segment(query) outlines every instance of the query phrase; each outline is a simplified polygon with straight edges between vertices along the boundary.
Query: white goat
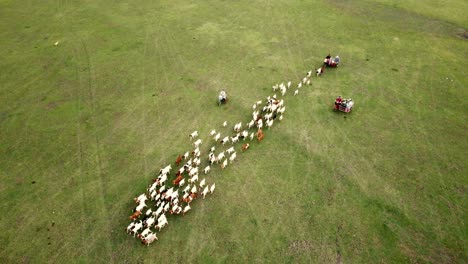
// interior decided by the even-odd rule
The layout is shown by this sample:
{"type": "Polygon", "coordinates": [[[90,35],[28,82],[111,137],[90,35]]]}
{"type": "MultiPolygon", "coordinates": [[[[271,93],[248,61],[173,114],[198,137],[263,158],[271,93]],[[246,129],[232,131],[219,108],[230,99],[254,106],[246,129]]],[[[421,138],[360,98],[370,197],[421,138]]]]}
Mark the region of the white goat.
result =
{"type": "Polygon", "coordinates": [[[185,206],[183,210],[183,211],[184,216],[186,212],[187,213],[191,208],[190,205],[186,205],[188,206],[185,206]]]}
{"type": "Polygon", "coordinates": [[[203,188],[204,185],[205,187],[205,178],[201,180],[199,184],[199,187],[202,188],[203,188]]]}
{"type": "Polygon", "coordinates": [[[189,136],[189,137],[191,140],[198,136],[198,131],[196,131],[192,132],[189,136]]]}
{"type": "Polygon", "coordinates": [[[236,152],[234,152],[229,158],[230,162],[232,163],[236,158],[236,152]]]}
{"type": "Polygon", "coordinates": [[[216,136],[214,138],[215,141],[218,141],[220,139],[221,135],[219,132],[217,135],[216,133],[216,136]]]}
{"type": "Polygon", "coordinates": [[[234,148],[235,147],[232,147],[228,149],[225,151],[229,154],[233,153],[235,151],[234,148]]]}
{"type": "Polygon", "coordinates": [[[199,146],[202,142],[201,138],[200,140],[199,138],[198,140],[194,142],[194,145],[197,149],[199,146]]]}
{"type": "Polygon", "coordinates": [[[190,177],[189,181],[192,185],[195,181],[198,181],[198,174],[196,174],[191,178],[190,177]]]}
{"type": "Polygon", "coordinates": [[[221,142],[224,146],[224,144],[229,142],[229,136],[227,136],[221,140],[221,142]]]}
{"type": "Polygon", "coordinates": [[[219,153],[216,159],[217,161],[217,163],[222,160],[225,156],[224,151],[220,153],[219,153]]]}
{"type": "Polygon", "coordinates": [[[226,158],[221,165],[221,168],[223,169],[228,165],[228,161],[226,158]]]}
{"type": "Polygon", "coordinates": [[[209,190],[208,186],[206,186],[203,191],[202,193],[203,197],[204,200],[206,195],[209,191],[209,190]]]}

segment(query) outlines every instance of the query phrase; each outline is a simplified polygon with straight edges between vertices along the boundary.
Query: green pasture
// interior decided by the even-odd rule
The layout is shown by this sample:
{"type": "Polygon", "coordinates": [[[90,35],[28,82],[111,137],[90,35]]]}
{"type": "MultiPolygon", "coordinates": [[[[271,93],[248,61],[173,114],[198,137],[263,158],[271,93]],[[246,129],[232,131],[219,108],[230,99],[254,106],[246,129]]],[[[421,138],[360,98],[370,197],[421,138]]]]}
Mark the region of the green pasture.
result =
{"type": "Polygon", "coordinates": [[[0,263],[467,263],[467,170],[468,144],[467,101],[468,35],[467,2],[462,0],[440,1],[248,0],[228,1],[137,0],[133,1],[24,1],[0,0],[0,263]],[[291,91],[284,97],[286,108],[284,119],[265,131],[265,139],[260,144],[253,140],[249,150],[242,154],[237,144],[238,159],[224,170],[213,168],[206,181],[216,183],[215,193],[192,203],[192,210],[183,217],[168,217],[169,225],[158,234],[159,241],[147,247],[124,232],[134,205],[133,199],[145,190],[160,169],[191,148],[188,136],[194,129],[200,132],[205,153],[213,144],[207,135],[212,128],[229,134],[234,123],[250,121],[253,103],[273,94],[272,85],[289,81],[297,84],[307,71],[318,67],[328,53],[342,57],[342,65],[337,69],[328,69],[295,97],[291,91]],[[355,109],[348,115],[332,111],[333,99],[339,95],[355,99],[355,109]],[[217,94],[222,88],[228,90],[230,101],[226,106],[217,107],[217,94]],[[220,125],[225,121],[231,124],[225,128],[220,125]]]}

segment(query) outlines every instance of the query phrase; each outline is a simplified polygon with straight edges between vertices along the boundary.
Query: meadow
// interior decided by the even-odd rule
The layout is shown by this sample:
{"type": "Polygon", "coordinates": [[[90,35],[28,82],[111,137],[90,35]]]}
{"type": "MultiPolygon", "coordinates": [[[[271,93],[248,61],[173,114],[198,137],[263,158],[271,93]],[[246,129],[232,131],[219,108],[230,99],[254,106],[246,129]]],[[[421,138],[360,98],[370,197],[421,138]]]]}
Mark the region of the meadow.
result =
{"type": "Polygon", "coordinates": [[[22,1],[0,0],[0,214],[0,263],[467,263],[467,164],[468,150],[467,95],[468,21],[463,11],[468,10],[468,2],[460,0],[394,1],[294,0],[216,1],[146,0],[124,1],[22,1]],[[160,169],[190,148],[189,133],[199,130],[205,152],[211,145],[208,134],[212,128],[228,133],[220,124],[249,121],[252,103],[273,94],[272,85],[288,81],[299,82],[306,72],[319,66],[328,53],[341,56],[342,64],[338,69],[328,69],[295,97],[290,93],[284,97],[286,108],[285,118],[266,131],[263,143],[251,142],[250,150],[239,154],[236,162],[224,170],[214,167],[207,178],[217,183],[215,193],[193,203],[192,210],[183,217],[168,217],[170,225],[158,234],[159,241],[147,247],[124,232],[135,204],[133,198],[143,192],[160,169]],[[355,100],[354,112],[345,114],[332,111],[333,101],[338,95],[355,100]],[[230,99],[228,104],[217,107],[217,95],[221,89],[227,89],[230,99]]]}

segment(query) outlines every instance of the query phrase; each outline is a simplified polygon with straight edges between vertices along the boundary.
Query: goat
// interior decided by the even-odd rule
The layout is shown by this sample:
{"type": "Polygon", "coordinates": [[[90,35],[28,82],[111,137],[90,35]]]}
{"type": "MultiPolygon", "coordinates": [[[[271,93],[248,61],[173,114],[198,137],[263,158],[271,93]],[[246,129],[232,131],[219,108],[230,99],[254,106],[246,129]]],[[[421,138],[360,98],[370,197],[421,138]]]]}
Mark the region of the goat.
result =
{"type": "Polygon", "coordinates": [[[236,156],[236,152],[234,152],[229,158],[229,159],[231,163],[235,160],[236,156]]]}
{"type": "Polygon", "coordinates": [[[189,135],[189,137],[191,140],[198,136],[198,131],[195,131],[189,135]]]}

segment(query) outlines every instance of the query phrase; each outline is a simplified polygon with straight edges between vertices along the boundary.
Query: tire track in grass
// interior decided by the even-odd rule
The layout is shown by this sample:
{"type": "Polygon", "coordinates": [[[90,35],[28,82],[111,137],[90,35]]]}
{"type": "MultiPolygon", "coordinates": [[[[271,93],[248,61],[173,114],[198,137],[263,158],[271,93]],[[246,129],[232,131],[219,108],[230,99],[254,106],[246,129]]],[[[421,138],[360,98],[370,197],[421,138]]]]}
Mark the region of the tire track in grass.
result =
{"type": "MultiPolygon", "coordinates": [[[[85,207],[86,209],[86,198],[84,188],[85,181],[83,171],[85,166],[84,165],[85,158],[84,155],[82,133],[82,128],[81,124],[83,116],[81,111],[82,105],[82,81],[81,83],[79,64],[78,60],[80,56],[79,47],[77,43],[74,39],[78,40],[78,36],[74,34],[73,30],[69,30],[72,32],[73,40],[70,42],[73,46],[73,55],[77,61],[75,64],[75,78],[78,80],[79,84],[77,87],[76,94],[78,102],[76,111],[77,113],[77,121],[76,125],[77,129],[77,133],[76,140],[78,148],[78,153],[77,157],[78,163],[78,173],[80,181],[81,207],[81,217],[84,218],[86,215],[85,207]]],[[[85,233],[86,227],[86,222],[82,219],[80,226],[81,232],[82,234],[85,233]]],[[[82,247],[87,244],[83,236],[81,242],[82,247]]]]}
{"type": "MultiPolygon", "coordinates": [[[[146,89],[147,77],[145,63],[142,68],[143,76],[143,83],[141,87],[141,100],[143,101],[143,105],[145,105],[146,98],[145,93],[146,89]]],[[[145,27],[145,38],[144,45],[143,58],[146,58],[149,35],[149,32],[147,27],[145,27]]],[[[142,149],[145,149],[146,144],[147,140],[146,138],[147,136],[147,130],[145,125],[141,126],[137,126],[142,128],[142,132],[143,136],[141,137],[142,139],[142,149]]],[[[146,157],[144,152],[142,157],[144,166],[144,172],[146,176],[148,173],[148,166],[146,157]]],[[[142,119],[144,124],[146,124],[147,115],[146,113],[147,109],[142,112],[142,119]]],[[[145,15],[145,18],[146,24],[149,24],[147,19],[145,15]]]]}
{"type": "MultiPolygon", "coordinates": [[[[81,47],[81,51],[84,52],[84,59],[86,67],[86,83],[85,85],[87,89],[88,95],[90,97],[91,113],[92,114],[91,118],[93,127],[92,136],[95,149],[95,161],[97,166],[96,170],[98,178],[98,187],[100,195],[98,197],[102,211],[101,210],[100,215],[104,215],[107,220],[107,214],[105,213],[109,211],[105,199],[105,191],[106,189],[102,166],[101,147],[100,140],[98,136],[96,126],[98,123],[96,109],[96,92],[95,88],[92,83],[93,76],[92,74],[90,57],[87,48],[86,44],[81,36],[77,36],[81,47]]],[[[103,221],[105,224],[107,229],[103,236],[106,242],[104,244],[106,252],[107,259],[110,259],[111,248],[111,244],[110,239],[108,239],[111,230],[108,221],[104,220],[103,221]]]]}

